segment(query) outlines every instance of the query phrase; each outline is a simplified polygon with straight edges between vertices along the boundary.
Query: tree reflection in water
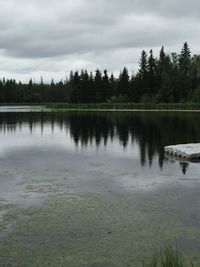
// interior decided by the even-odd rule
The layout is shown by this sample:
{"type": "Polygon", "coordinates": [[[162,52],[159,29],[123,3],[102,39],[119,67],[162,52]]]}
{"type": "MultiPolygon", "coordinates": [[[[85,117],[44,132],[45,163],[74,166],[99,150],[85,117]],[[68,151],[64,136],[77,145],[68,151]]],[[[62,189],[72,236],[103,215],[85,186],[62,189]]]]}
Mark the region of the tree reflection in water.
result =
{"type": "MultiPolygon", "coordinates": [[[[55,127],[59,127],[60,131],[69,131],[70,135],[77,146],[87,147],[87,146],[92,144],[98,147],[102,142],[106,147],[109,140],[112,142],[114,138],[118,139],[122,147],[126,148],[129,142],[136,142],[139,147],[141,165],[143,166],[147,164],[151,165],[155,156],[158,156],[158,163],[161,169],[165,160],[163,147],[167,145],[185,143],[200,142],[200,138],[199,134],[200,130],[200,114],[196,113],[164,112],[78,112],[53,112],[51,113],[45,112],[19,113],[0,113],[0,132],[4,133],[9,132],[13,132],[23,127],[24,124],[28,125],[31,133],[35,127],[40,127],[42,135],[44,127],[51,125],[52,133],[55,127]]],[[[189,163],[179,162],[184,175],[186,173],[189,163]]]]}

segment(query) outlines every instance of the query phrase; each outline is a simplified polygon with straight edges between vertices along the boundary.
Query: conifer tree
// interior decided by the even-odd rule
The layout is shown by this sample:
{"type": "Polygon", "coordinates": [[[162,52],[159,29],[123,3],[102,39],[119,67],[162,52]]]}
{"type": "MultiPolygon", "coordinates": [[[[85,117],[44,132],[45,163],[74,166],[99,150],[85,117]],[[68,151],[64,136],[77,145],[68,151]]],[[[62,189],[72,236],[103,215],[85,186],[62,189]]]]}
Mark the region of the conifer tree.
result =
{"type": "Polygon", "coordinates": [[[138,76],[141,80],[145,80],[147,76],[148,68],[147,57],[147,53],[143,50],[141,54],[141,57],[139,63],[139,67],[138,76]]]}
{"type": "Polygon", "coordinates": [[[102,79],[103,83],[102,98],[103,102],[106,102],[109,97],[111,96],[109,78],[107,70],[104,70],[104,74],[102,79]]]}
{"type": "Polygon", "coordinates": [[[138,99],[142,99],[140,98],[145,94],[147,90],[148,74],[148,62],[147,55],[146,51],[143,50],[141,54],[141,57],[139,63],[139,68],[136,79],[136,85],[138,89],[137,88],[138,94],[138,99]]]}
{"type": "Polygon", "coordinates": [[[129,93],[129,78],[128,69],[126,68],[124,68],[122,72],[121,72],[119,76],[118,83],[117,95],[119,96],[119,95],[123,96],[128,97],[129,93]]]}
{"type": "Polygon", "coordinates": [[[102,80],[102,75],[101,71],[97,69],[95,74],[94,85],[95,92],[96,98],[96,102],[100,102],[99,103],[103,102],[103,98],[102,89],[103,85],[102,80]]]}
{"type": "Polygon", "coordinates": [[[180,71],[181,70],[185,76],[189,77],[190,73],[191,63],[191,54],[190,49],[187,43],[188,42],[185,42],[183,48],[182,48],[179,60],[180,71]]]}
{"type": "Polygon", "coordinates": [[[146,92],[150,98],[152,97],[155,92],[155,87],[156,71],[156,65],[155,60],[153,55],[153,51],[152,48],[150,51],[150,55],[149,56],[147,65],[148,79],[148,91],[146,92]]]}
{"type": "Polygon", "coordinates": [[[80,79],[79,72],[77,71],[73,74],[74,73],[70,73],[70,102],[76,103],[80,102],[80,79]]]}
{"type": "Polygon", "coordinates": [[[116,93],[116,80],[112,72],[109,80],[110,88],[110,96],[114,96],[116,93]]]}
{"type": "Polygon", "coordinates": [[[181,51],[181,53],[179,59],[180,80],[179,82],[180,90],[180,95],[181,101],[186,101],[190,93],[191,85],[191,54],[190,49],[187,43],[188,42],[185,42],[181,51]]]}

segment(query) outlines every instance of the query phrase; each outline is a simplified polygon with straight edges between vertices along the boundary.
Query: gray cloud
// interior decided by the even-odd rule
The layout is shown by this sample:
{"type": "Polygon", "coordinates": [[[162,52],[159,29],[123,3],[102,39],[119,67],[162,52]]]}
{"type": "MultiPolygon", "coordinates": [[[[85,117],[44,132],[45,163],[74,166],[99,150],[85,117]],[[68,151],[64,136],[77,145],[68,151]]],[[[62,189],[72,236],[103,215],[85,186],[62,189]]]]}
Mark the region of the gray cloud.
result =
{"type": "Polygon", "coordinates": [[[164,44],[167,50],[174,49],[180,49],[184,41],[188,41],[195,52],[199,52],[200,32],[200,18],[198,12],[200,8],[200,2],[193,0],[188,1],[184,0],[169,1],[151,0],[112,0],[108,1],[104,0],[29,0],[1,0],[0,7],[0,46],[1,52],[0,56],[1,64],[0,69],[3,74],[12,75],[18,77],[24,75],[27,69],[27,75],[36,75],[48,73],[48,77],[59,74],[63,75],[63,73],[71,68],[85,68],[87,67],[91,69],[107,67],[112,71],[116,71],[124,65],[128,65],[131,68],[136,65],[141,50],[153,48],[157,51],[164,44]]]}

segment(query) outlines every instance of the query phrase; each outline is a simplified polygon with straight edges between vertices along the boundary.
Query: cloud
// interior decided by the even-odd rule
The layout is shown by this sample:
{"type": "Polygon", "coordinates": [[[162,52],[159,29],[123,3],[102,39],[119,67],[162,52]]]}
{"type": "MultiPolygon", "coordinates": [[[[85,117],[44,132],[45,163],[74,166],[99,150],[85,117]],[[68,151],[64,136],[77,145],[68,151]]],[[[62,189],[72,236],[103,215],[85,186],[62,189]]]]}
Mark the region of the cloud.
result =
{"type": "Polygon", "coordinates": [[[94,69],[98,67],[103,68],[109,65],[110,71],[115,71],[125,65],[132,67],[136,66],[139,56],[141,50],[154,48],[156,52],[161,45],[165,46],[167,50],[180,49],[184,41],[188,41],[195,52],[199,52],[198,45],[200,41],[200,18],[198,12],[200,8],[200,2],[193,0],[189,1],[183,0],[170,1],[151,0],[124,0],[123,2],[119,0],[56,0],[1,0],[0,7],[0,46],[1,52],[0,56],[1,64],[0,68],[2,73],[15,76],[31,75],[36,73],[43,74],[47,73],[48,77],[55,75],[61,74],[70,68],[87,68],[94,69]]]}

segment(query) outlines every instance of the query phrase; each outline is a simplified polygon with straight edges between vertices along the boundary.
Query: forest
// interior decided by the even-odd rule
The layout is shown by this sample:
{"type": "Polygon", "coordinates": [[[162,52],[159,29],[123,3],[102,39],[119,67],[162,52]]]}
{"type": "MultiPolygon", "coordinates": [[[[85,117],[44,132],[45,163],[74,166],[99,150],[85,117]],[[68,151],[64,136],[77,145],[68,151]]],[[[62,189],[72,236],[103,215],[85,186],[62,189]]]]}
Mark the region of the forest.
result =
{"type": "Polygon", "coordinates": [[[55,83],[53,79],[50,84],[44,84],[42,77],[40,83],[34,83],[31,78],[28,83],[15,82],[17,80],[2,78],[0,81],[0,103],[91,103],[187,103],[200,103],[200,55],[191,55],[190,47],[186,41],[179,53],[166,53],[164,47],[162,47],[157,57],[154,56],[153,49],[148,52],[142,50],[137,73],[133,74],[128,72],[126,66],[117,77],[105,70],[103,72],[98,69],[93,73],[86,70],[78,71],[71,71],[69,76],[66,80],[55,83]]]}

